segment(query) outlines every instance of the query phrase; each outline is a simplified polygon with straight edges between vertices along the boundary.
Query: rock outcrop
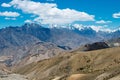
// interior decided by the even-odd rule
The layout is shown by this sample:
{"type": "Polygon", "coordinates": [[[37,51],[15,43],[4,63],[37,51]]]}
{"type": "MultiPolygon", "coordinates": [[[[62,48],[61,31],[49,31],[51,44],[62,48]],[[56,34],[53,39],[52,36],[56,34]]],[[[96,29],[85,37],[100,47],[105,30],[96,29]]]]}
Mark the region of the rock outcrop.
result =
{"type": "Polygon", "coordinates": [[[89,51],[101,49],[109,48],[108,44],[104,42],[94,42],[96,43],[88,44],[87,44],[82,47],[81,46],[81,50],[85,51],[89,51]]]}

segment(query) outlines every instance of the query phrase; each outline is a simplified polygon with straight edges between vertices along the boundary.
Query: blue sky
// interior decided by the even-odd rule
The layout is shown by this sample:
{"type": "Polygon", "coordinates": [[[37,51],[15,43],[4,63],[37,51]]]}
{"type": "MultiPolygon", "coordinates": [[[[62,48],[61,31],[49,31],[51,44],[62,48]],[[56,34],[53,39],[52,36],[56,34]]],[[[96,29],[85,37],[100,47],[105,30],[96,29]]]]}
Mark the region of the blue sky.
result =
{"type": "Polygon", "coordinates": [[[119,4],[120,6],[120,0],[1,0],[0,3],[0,28],[10,26],[18,26],[23,24],[26,22],[38,22],[44,24],[61,24],[74,24],[78,23],[84,25],[93,25],[97,27],[100,26],[105,27],[101,29],[107,28],[110,29],[115,29],[119,28],[120,24],[120,9],[119,4]]]}

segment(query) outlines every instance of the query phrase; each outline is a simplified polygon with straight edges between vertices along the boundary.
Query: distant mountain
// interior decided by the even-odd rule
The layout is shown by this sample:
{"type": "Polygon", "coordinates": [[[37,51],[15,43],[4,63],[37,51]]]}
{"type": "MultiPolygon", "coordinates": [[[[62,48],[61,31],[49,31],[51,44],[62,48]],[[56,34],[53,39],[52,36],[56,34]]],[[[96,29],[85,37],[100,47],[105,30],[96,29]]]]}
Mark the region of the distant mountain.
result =
{"type": "Polygon", "coordinates": [[[107,41],[108,45],[111,47],[119,47],[120,46],[120,37],[118,35],[119,38],[113,38],[107,41]]]}
{"type": "MultiPolygon", "coordinates": [[[[48,59],[61,54],[66,51],[62,48],[54,44],[45,42],[39,42],[34,45],[31,46],[33,47],[29,47],[29,48],[26,53],[25,53],[22,55],[21,56],[23,57],[19,58],[15,58],[16,60],[12,62],[16,63],[17,66],[18,64],[22,66],[25,65],[29,64],[33,62],[36,62],[41,60],[48,59]]],[[[19,53],[18,55],[20,55],[19,53]]]]}
{"type": "Polygon", "coordinates": [[[32,23],[27,23],[23,25],[18,27],[19,26],[13,27],[12,26],[2,29],[0,29],[0,56],[9,56],[11,57],[10,61],[13,64],[20,61],[25,57],[29,55],[42,54],[44,53],[44,57],[42,59],[48,58],[56,55],[60,53],[55,53],[55,55],[52,54],[54,54],[54,50],[62,51],[67,50],[74,49],[82,45],[95,42],[101,41],[105,41],[108,39],[116,38],[120,35],[120,31],[112,32],[111,33],[99,31],[100,32],[97,32],[91,28],[78,28],[74,26],[62,27],[54,27],[48,28],[38,24],[32,23]],[[50,48],[51,52],[53,49],[53,52],[47,53],[47,51],[49,51],[48,45],[50,48]],[[49,45],[54,45],[52,46],[49,45]],[[35,50],[38,49],[40,50],[35,50]],[[38,47],[35,47],[36,46],[38,47]]]}
{"type": "Polygon", "coordinates": [[[23,26],[19,27],[10,27],[3,29],[0,30],[0,36],[1,40],[0,42],[2,42],[0,48],[1,46],[1,49],[9,46],[10,44],[10,48],[12,46],[20,46],[33,44],[40,41],[47,42],[51,42],[61,46],[68,46],[72,48],[74,48],[80,46],[81,44],[85,44],[85,43],[89,42],[93,41],[92,42],[102,39],[95,31],[89,28],[87,28],[83,30],[74,29],[70,30],[72,29],[62,28],[47,28],[40,26],[42,25],[34,24],[24,24],[23,26]],[[92,41],[90,38],[92,37],[94,37],[92,41]]]}
{"type": "Polygon", "coordinates": [[[116,31],[110,34],[111,36],[112,34],[112,37],[116,38],[120,38],[120,30],[116,30],[116,31]]]}

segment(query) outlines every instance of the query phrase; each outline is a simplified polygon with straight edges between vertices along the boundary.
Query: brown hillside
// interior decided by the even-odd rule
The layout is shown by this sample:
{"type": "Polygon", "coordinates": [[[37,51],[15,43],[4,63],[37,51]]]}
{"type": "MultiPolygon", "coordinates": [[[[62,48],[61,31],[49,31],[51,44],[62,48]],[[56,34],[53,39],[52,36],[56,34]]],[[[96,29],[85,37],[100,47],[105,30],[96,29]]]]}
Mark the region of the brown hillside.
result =
{"type": "Polygon", "coordinates": [[[94,51],[82,52],[78,51],[80,50],[73,51],[69,53],[65,53],[56,57],[49,59],[32,63],[28,65],[21,68],[18,68],[14,71],[17,73],[18,73],[22,74],[27,75],[30,80],[118,80],[120,79],[119,74],[120,76],[120,47],[116,47],[118,48],[111,48],[99,50],[94,51]]]}

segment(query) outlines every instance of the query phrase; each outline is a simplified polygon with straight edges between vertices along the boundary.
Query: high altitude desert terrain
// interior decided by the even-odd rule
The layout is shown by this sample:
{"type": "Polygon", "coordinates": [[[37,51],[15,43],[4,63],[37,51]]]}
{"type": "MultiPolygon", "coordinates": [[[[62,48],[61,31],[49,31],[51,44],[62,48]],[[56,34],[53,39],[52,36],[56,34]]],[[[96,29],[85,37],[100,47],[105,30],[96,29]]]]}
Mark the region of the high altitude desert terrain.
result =
{"type": "Polygon", "coordinates": [[[10,27],[2,29],[0,29],[0,80],[119,80],[120,72],[120,68],[119,70],[120,64],[120,40],[119,35],[120,31],[113,32],[109,33],[105,32],[96,32],[90,28],[86,28],[81,30],[75,29],[77,28],[72,29],[62,28],[45,28],[37,24],[31,23],[33,24],[24,24],[23,26],[19,27],[10,27]]]}
{"type": "Polygon", "coordinates": [[[0,0],[0,80],[120,80],[120,6],[120,0],[0,0]]]}
{"type": "Polygon", "coordinates": [[[54,57],[50,59],[42,60],[43,61],[34,62],[28,65],[26,65],[22,67],[17,66],[17,68],[13,69],[13,72],[24,75],[28,76],[28,79],[33,80],[119,80],[120,78],[120,47],[115,47],[117,48],[111,48],[99,50],[84,52],[82,52],[78,49],[74,51],[68,52],[66,52],[61,55],[54,57]]]}

